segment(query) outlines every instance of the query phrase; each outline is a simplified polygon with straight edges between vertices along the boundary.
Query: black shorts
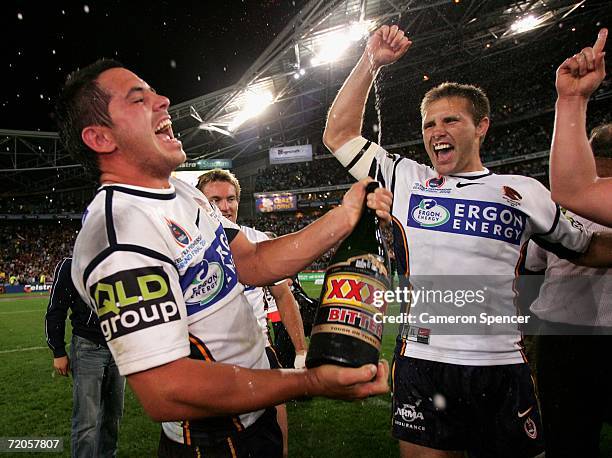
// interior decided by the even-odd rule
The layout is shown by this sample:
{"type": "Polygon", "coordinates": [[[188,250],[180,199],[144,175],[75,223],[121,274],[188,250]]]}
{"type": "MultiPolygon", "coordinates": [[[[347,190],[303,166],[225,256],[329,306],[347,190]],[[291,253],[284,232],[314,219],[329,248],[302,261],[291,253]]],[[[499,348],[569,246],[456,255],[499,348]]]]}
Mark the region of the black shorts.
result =
{"type": "Polygon", "coordinates": [[[269,364],[271,369],[278,369],[282,368],[282,367],[278,358],[278,356],[275,350],[272,346],[266,346],[265,348],[267,359],[268,357],[269,364]]]}
{"type": "Polygon", "coordinates": [[[283,453],[283,440],[282,433],[277,421],[275,408],[268,408],[260,418],[252,425],[242,432],[215,441],[206,445],[197,444],[187,445],[175,442],[167,437],[162,430],[158,450],[158,458],[185,458],[200,457],[221,458],[230,457],[247,458],[260,457],[281,458],[283,453]]]}
{"type": "Polygon", "coordinates": [[[540,415],[530,370],[527,364],[518,364],[494,366],[467,366],[442,363],[400,356],[396,353],[392,370],[393,378],[393,436],[400,440],[435,449],[453,451],[467,451],[471,457],[506,457],[510,458],[531,457],[543,452],[543,442],[540,415]]]}

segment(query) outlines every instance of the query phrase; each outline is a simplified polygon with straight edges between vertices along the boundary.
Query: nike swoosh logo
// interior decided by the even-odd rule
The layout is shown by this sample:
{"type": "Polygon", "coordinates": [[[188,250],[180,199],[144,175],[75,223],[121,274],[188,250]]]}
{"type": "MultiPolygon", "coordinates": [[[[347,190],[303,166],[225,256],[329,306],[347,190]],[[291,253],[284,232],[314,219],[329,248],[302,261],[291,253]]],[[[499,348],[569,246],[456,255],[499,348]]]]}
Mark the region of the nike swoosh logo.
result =
{"type": "Polygon", "coordinates": [[[521,418],[522,418],[528,414],[533,410],[533,406],[530,407],[530,408],[523,412],[518,411],[518,417],[521,418]]]}
{"type": "Polygon", "coordinates": [[[457,188],[461,188],[466,186],[475,185],[481,185],[484,183],[457,183],[456,186],[457,188]]]}

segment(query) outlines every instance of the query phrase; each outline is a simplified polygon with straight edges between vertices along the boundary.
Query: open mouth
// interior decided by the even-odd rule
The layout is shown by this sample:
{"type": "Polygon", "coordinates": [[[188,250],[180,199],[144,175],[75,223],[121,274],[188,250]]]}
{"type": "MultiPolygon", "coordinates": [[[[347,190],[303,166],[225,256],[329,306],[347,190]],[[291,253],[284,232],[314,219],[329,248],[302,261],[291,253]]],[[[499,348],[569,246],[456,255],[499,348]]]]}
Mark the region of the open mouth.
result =
{"type": "Polygon", "coordinates": [[[450,160],[451,156],[454,151],[454,145],[445,142],[433,143],[433,150],[435,155],[438,162],[445,162],[450,160]]]}
{"type": "Polygon", "coordinates": [[[155,130],[155,135],[159,138],[164,142],[169,142],[178,141],[174,137],[172,129],[172,123],[169,118],[165,118],[158,124],[155,130]]]}

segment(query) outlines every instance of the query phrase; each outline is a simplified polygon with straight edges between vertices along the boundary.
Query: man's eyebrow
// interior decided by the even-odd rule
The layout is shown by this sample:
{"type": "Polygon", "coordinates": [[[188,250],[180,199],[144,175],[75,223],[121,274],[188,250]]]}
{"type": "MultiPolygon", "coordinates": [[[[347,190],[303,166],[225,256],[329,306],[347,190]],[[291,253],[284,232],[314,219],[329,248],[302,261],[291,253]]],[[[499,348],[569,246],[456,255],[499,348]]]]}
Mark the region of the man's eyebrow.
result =
{"type": "Polygon", "coordinates": [[[133,86],[135,87],[130,88],[126,96],[126,99],[130,97],[135,93],[140,93],[140,94],[144,93],[147,89],[154,93],[156,93],[155,89],[151,87],[133,86]]]}

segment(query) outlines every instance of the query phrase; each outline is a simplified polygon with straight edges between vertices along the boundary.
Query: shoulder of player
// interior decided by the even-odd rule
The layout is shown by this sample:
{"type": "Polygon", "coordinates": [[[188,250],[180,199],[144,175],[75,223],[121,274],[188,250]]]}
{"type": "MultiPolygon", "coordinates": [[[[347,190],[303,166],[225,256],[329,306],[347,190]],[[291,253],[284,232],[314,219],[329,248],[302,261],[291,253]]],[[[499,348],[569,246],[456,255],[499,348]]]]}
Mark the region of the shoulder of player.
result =
{"type": "Polygon", "coordinates": [[[549,197],[549,192],[544,185],[534,178],[521,175],[499,174],[492,173],[492,174],[483,178],[495,186],[510,187],[522,194],[525,194],[521,197],[536,197],[545,195],[549,197]]]}
{"type": "Polygon", "coordinates": [[[240,230],[244,233],[248,240],[252,242],[257,242],[270,239],[269,237],[263,232],[251,227],[247,226],[240,226],[240,230]]]}

